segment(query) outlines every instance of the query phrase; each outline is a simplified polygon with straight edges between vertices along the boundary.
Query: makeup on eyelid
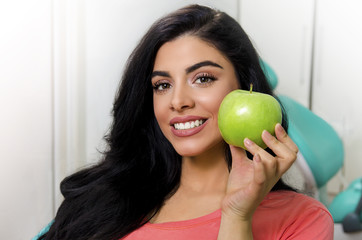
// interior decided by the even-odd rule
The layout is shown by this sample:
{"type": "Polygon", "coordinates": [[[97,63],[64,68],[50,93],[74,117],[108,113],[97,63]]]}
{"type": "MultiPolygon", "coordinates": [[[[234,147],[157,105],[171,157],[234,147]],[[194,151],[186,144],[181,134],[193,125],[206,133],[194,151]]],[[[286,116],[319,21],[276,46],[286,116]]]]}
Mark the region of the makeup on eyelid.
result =
{"type": "MultiPolygon", "coordinates": [[[[202,73],[200,74],[196,74],[195,80],[193,80],[190,82],[197,84],[202,87],[210,86],[208,85],[212,84],[212,82],[217,80],[217,78],[212,74],[206,73],[202,73]]],[[[153,84],[153,88],[156,92],[161,91],[165,91],[165,89],[171,87],[172,85],[173,84],[169,83],[169,80],[158,80],[160,81],[155,81],[157,82],[153,84]],[[159,88],[162,87],[162,89],[159,88]]]]}

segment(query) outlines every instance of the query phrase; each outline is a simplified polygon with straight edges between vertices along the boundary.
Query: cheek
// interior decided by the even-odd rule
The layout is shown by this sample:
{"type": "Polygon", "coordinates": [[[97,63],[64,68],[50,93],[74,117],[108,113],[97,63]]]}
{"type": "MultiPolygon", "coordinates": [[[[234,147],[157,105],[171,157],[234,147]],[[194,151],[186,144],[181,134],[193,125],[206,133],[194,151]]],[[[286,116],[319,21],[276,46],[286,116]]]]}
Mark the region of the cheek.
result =
{"type": "Polygon", "coordinates": [[[200,103],[201,103],[211,111],[217,113],[220,105],[225,96],[229,93],[238,88],[234,88],[229,87],[225,88],[216,88],[211,92],[209,92],[204,95],[201,94],[197,95],[200,103]]]}
{"type": "Polygon", "coordinates": [[[217,117],[219,107],[222,101],[226,95],[228,93],[222,94],[220,94],[220,92],[218,93],[209,94],[202,96],[204,95],[198,95],[198,101],[197,101],[202,107],[204,109],[215,117],[217,117]]]}

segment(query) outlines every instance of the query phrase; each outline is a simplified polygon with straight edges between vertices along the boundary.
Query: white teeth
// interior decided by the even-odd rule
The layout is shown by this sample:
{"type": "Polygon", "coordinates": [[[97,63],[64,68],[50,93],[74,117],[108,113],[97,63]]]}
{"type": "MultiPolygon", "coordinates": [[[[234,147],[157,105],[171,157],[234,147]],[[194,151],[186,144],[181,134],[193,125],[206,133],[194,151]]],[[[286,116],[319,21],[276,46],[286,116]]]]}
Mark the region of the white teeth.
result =
{"type": "MultiPolygon", "coordinates": [[[[194,124],[195,124],[195,125],[197,128],[200,124],[199,120],[196,120],[194,124]]],[[[201,121],[202,121],[202,120],[201,119],[201,121]]]]}
{"type": "Polygon", "coordinates": [[[176,130],[180,130],[191,129],[197,127],[201,125],[206,121],[202,120],[197,120],[195,121],[191,121],[183,123],[176,123],[175,122],[174,127],[176,130]]]}

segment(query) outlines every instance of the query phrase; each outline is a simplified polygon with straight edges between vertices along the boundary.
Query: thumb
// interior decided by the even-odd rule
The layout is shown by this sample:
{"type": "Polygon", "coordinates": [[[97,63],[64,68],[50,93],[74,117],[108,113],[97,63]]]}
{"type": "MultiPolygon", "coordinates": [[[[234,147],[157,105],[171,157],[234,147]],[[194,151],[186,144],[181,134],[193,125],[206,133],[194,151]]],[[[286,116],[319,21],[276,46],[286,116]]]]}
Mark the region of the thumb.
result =
{"type": "Polygon", "coordinates": [[[230,145],[230,149],[232,157],[232,168],[235,169],[241,167],[246,162],[250,162],[250,159],[248,158],[245,150],[239,147],[234,146],[230,145]]]}

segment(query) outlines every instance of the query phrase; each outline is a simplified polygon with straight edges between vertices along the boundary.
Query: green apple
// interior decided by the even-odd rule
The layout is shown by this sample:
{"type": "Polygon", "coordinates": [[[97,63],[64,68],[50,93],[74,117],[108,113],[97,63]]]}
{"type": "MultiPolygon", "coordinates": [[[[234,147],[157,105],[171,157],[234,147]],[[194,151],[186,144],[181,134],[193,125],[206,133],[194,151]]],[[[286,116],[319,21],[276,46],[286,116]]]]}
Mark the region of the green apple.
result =
{"type": "Polygon", "coordinates": [[[231,92],[224,98],[220,106],[218,114],[218,125],[222,136],[228,144],[240,147],[246,149],[243,142],[245,138],[248,138],[264,149],[267,148],[261,137],[263,130],[266,130],[273,135],[275,135],[275,127],[277,123],[281,123],[282,119],[282,111],[279,102],[271,95],[252,91],[252,84],[249,91],[237,89],[231,92]]]}

